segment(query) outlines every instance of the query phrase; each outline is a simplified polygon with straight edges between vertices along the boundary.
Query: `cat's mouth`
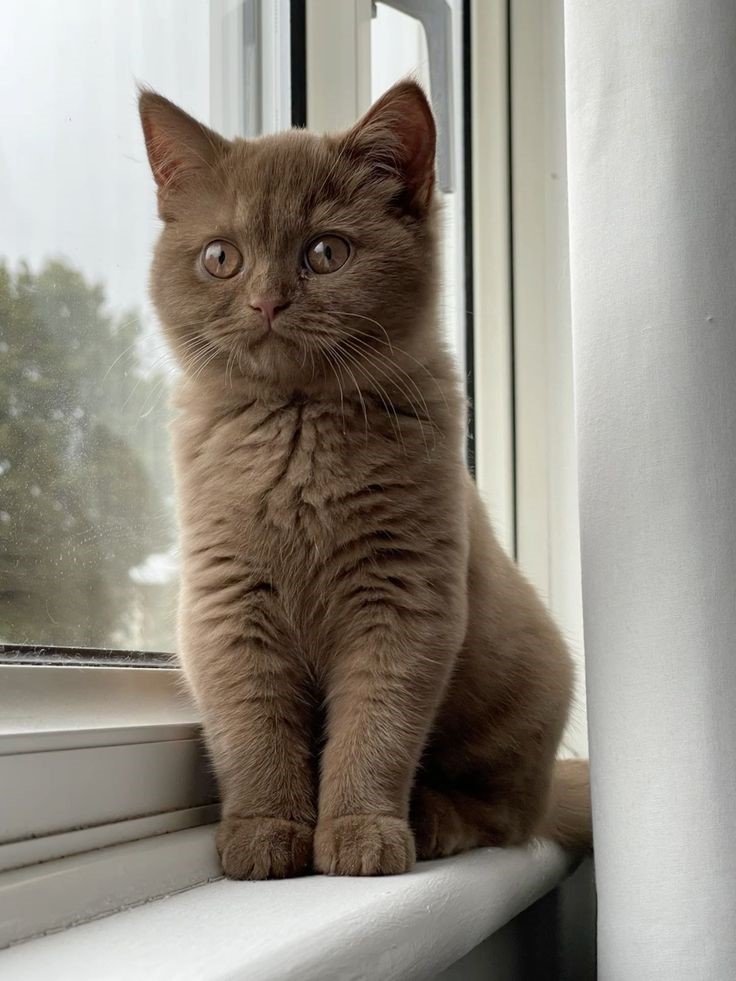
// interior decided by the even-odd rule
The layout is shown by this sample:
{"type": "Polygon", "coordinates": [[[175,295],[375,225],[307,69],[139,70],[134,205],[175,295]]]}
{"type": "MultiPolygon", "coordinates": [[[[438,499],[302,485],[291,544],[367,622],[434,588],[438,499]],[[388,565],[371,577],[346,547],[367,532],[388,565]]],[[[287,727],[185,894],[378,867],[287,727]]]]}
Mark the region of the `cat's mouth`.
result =
{"type": "Polygon", "coordinates": [[[240,366],[240,358],[259,360],[259,357],[281,358],[290,363],[297,355],[306,357],[310,341],[304,339],[309,334],[297,325],[276,319],[269,324],[246,322],[239,331],[232,331],[224,338],[220,338],[220,346],[226,356],[240,366]]]}
{"type": "Polygon", "coordinates": [[[318,347],[325,341],[333,342],[333,337],[322,328],[277,319],[271,324],[268,335],[291,346],[304,349],[304,345],[318,347]]]}
{"type": "MultiPolygon", "coordinates": [[[[247,316],[231,317],[217,329],[211,330],[209,344],[220,351],[220,363],[225,365],[225,374],[229,378],[238,373],[246,377],[284,377],[293,382],[296,378],[310,381],[326,372],[334,371],[333,362],[341,366],[349,375],[355,352],[341,350],[340,341],[346,331],[329,322],[329,315],[300,316],[298,311],[281,313],[268,322],[247,316]]],[[[199,366],[199,361],[195,361],[195,372],[199,366]]]]}
{"type": "Polygon", "coordinates": [[[254,350],[263,345],[274,333],[272,325],[259,324],[256,328],[251,327],[246,331],[243,332],[243,339],[248,350],[254,350]]]}

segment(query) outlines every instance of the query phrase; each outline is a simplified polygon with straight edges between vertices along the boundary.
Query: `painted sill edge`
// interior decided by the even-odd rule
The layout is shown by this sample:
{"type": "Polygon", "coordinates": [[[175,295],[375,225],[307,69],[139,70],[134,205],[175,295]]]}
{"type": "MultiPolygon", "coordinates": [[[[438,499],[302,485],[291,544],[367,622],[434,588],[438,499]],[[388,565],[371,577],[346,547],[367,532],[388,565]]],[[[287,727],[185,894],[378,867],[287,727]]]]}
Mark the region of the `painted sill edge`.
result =
{"type": "MultiPolygon", "coordinates": [[[[55,979],[78,978],[79,963],[86,963],[95,977],[96,957],[105,958],[105,977],[112,981],[135,977],[171,977],[217,981],[225,978],[258,977],[260,981],[316,981],[353,976],[365,981],[426,977],[447,968],[564,880],[576,868],[577,858],[548,842],[535,842],[523,849],[485,849],[441,861],[420,864],[415,871],[403,876],[367,879],[313,877],[264,883],[238,883],[220,879],[210,827],[163,836],[171,840],[187,836],[186,851],[198,850],[205,862],[187,884],[169,881],[146,896],[141,888],[113,910],[89,912],[80,926],[28,940],[0,954],[0,974],[9,970],[14,978],[40,978],[52,966],[55,979]],[[206,954],[215,948],[219,953],[215,962],[206,954]]],[[[136,862],[127,855],[128,881],[143,872],[149,880],[164,867],[172,868],[176,847],[163,863],[153,861],[149,842],[136,862]]],[[[109,867],[96,870],[105,878],[121,868],[121,845],[108,855],[109,867]]],[[[68,893],[62,889],[60,899],[68,901],[68,893]]]]}
{"type": "Polygon", "coordinates": [[[180,830],[164,832],[0,873],[0,949],[27,942],[179,892],[223,877],[214,845],[215,824],[206,824],[180,830]]]}

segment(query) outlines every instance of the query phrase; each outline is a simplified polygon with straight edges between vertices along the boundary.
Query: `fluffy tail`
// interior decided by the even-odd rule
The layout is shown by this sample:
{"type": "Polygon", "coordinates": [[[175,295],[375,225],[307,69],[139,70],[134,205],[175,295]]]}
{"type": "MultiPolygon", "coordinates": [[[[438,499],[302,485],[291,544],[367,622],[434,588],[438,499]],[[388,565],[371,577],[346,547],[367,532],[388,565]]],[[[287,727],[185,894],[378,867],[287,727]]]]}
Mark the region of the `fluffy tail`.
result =
{"type": "Polygon", "coordinates": [[[588,761],[580,759],[561,759],[555,763],[547,811],[537,831],[538,836],[550,838],[567,848],[590,850],[593,844],[588,761]]]}

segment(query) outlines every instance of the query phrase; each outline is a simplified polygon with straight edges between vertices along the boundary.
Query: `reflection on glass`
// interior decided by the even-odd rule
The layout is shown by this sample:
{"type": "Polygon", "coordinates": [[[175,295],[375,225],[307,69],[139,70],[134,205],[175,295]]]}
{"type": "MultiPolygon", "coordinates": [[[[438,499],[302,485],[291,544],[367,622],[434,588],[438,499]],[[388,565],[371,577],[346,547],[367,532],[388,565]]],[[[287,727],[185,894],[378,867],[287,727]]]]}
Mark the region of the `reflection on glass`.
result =
{"type": "Polygon", "coordinates": [[[177,561],[166,425],[172,368],[159,337],[146,295],[147,270],[157,226],[155,199],[137,122],[135,82],[148,83],[204,120],[211,118],[212,91],[226,88],[218,75],[223,19],[237,4],[196,0],[95,0],[31,0],[0,6],[0,98],[4,113],[0,170],[0,642],[173,650],[177,561]]]}
{"type": "Polygon", "coordinates": [[[161,370],[147,368],[141,356],[142,326],[137,313],[115,316],[108,312],[102,286],[90,284],[68,261],[49,260],[36,272],[19,263],[14,271],[0,264],[0,315],[2,326],[0,379],[0,636],[3,641],[125,647],[140,641],[156,647],[170,646],[172,588],[175,574],[165,422],[167,377],[161,370]]]}

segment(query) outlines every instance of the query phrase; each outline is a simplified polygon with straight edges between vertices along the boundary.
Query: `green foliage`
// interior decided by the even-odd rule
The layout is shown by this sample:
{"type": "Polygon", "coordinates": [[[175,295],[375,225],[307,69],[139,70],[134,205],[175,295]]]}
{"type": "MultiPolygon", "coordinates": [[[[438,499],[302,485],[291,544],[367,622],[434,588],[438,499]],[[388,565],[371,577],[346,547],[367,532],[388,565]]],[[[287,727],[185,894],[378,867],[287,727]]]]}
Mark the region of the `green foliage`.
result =
{"type": "Polygon", "coordinates": [[[129,573],[150,554],[166,552],[172,546],[171,490],[166,439],[166,376],[144,368],[139,357],[142,327],[135,313],[115,320],[106,310],[102,286],[88,284],[80,273],[61,261],[49,261],[37,274],[22,265],[15,274],[0,262],[0,641],[65,645],[170,647],[172,586],[137,584],[129,573]]]}

